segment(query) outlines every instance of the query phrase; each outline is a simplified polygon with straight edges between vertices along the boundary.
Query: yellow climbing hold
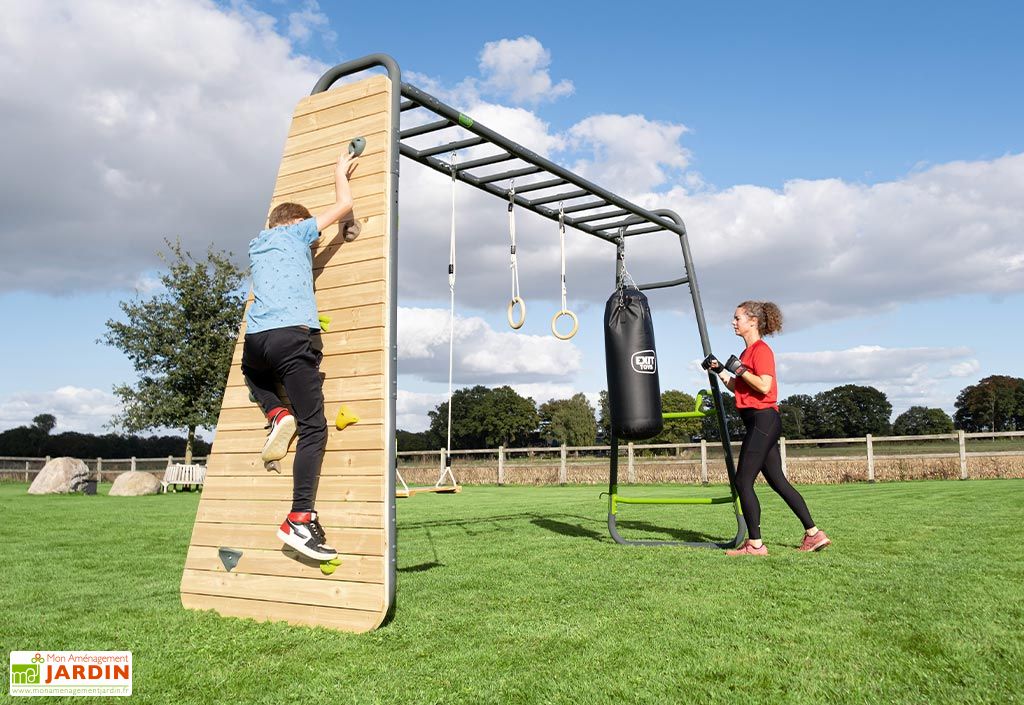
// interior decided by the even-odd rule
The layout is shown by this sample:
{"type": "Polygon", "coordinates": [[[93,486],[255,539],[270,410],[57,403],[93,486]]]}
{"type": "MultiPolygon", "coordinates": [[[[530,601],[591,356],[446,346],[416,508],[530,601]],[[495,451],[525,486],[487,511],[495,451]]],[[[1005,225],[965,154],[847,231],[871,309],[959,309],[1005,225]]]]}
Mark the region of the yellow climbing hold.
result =
{"type": "Polygon", "coordinates": [[[361,419],[345,405],[341,405],[341,406],[336,417],[336,426],[338,430],[344,430],[349,425],[356,423],[361,419]]]}

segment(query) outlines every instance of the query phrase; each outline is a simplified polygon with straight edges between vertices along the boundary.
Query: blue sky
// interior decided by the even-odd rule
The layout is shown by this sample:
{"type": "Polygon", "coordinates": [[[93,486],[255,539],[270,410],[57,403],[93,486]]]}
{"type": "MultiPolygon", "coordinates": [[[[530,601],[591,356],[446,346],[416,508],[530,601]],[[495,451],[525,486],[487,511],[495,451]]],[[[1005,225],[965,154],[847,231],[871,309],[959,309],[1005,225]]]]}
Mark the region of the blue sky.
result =
{"type": "MultiPolygon", "coordinates": [[[[789,325],[773,344],[779,355],[781,394],[812,393],[844,383],[872,384],[886,391],[897,413],[916,403],[952,410],[957,391],[989,374],[1019,374],[1011,353],[1022,340],[1012,321],[1024,302],[1024,99],[1022,95],[1024,10],[1017,3],[646,3],[636,5],[577,3],[454,4],[172,0],[138,3],[130,16],[113,0],[39,3],[14,0],[0,38],[0,120],[9,142],[0,207],[0,313],[5,328],[0,353],[11,365],[0,381],[0,429],[28,423],[36,413],[56,412],[60,429],[100,431],[116,407],[110,387],[133,377],[124,355],[96,343],[120,300],[151,288],[163,236],[177,236],[198,252],[211,242],[241,254],[265,213],[290,112],[325,67],[369,53],[391,53],[409,80],[531,147],[646,206],[674,208],[687,220],[715,351],[723,355],[740,351],[728,325],[733,304],[745,298],[778,299],[789,325]]],[[[495,199],[460,191],[465,237],[460,243],[458,384],[506,382],[541,401],[582,391],[593,397],[605,386],[600,315],[611,284],[612,253],[594,238],[569,232],[569,305],[580,315],[581,333],[570,343],[554,342],[546,328],[557,305],[557,231],[527,213],[520,219],[522,289],[531,307],[527,326],[514,335],[503,320],[508,285],[506,212],[495,199]]],[[[447,342],[435,333],[447,315],[447,183],[407,161],[402,171],[400,426],[417,431],[446,390],[447,342]]],[[[664,388],[697,389],[700,352],[691,318],[675,293],[652,294],[664,388]]],[[[638,247],[630,268],[638,280],[674,277],[663,242],[638,247]]]]}

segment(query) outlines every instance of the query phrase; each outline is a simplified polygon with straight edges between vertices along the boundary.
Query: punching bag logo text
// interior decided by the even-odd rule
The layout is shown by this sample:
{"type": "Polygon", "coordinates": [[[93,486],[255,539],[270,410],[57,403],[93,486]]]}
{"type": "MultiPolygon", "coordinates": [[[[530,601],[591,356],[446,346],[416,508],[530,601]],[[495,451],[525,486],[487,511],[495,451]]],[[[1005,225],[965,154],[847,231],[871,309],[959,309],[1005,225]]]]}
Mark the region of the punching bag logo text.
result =
{"type": "Polygon", "coordinates": [[[631,364],[634,371],[643,374],[655,374],[657,371],[657,364],[655,350],[644,350],[636,352],[631,355],[631,364]]]}

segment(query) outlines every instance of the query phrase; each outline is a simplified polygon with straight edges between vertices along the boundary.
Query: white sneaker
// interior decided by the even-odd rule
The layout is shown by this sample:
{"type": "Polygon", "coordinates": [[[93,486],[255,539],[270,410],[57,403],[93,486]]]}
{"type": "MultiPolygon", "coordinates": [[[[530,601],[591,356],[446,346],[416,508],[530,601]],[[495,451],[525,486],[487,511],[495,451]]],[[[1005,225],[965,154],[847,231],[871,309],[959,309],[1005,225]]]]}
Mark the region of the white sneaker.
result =
{"type": "Polygon", "coordinates": [[[286,456],[292,441],[296,434],[297,428],[294,416],[288,410],[283,410],[276,415],[271,423],[271,428],[262,451],[262,461],[267,462],[279,460],[286,456]]]}

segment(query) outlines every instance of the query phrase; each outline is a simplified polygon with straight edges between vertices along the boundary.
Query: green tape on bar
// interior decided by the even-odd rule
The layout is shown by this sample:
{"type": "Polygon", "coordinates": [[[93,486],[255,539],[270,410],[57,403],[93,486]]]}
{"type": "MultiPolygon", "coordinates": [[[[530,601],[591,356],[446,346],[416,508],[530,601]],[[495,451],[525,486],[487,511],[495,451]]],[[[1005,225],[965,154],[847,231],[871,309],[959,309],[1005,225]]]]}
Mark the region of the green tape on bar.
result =
{"type": "Polygon", "coordinates": [[[702,412],[666,412],[662,414],[664,419],[673,419],[696,418],[703,418],[706,414],[702,412]]]}
{"type": "Polygon", "coordinates": [[[706,505],[730,503],[733,501],[733,497],[701,498],[629,498],[615,496],[612,501],[616,503],[633,504],[661,504],[670,505],[674,504],[685,505],[706,505]]]}
{"type": "Polygon", "coordinates": [[[473,119],[465,115],[460,113],[459,118],[459,123],[463,126],[467,128],[472,127],[474,123],[473,119]]]}

